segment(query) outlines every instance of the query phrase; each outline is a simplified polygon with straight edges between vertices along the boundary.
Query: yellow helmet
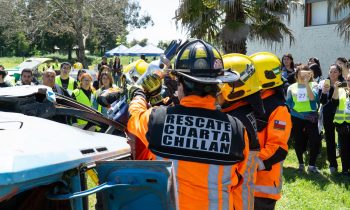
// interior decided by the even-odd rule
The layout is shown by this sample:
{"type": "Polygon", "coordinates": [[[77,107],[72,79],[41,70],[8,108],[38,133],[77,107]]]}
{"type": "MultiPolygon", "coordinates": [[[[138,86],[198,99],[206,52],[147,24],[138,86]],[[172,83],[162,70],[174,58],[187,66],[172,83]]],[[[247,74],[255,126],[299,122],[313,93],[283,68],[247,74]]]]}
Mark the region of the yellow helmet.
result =
{"type": "Polygon", "coordinates": [[[78,62],[77,62],[73,64],[73,69],[78,70],[84,69],[83,68],[83,67],[82,63],[78,62]]]}
{"type": "Polygon", "coordinates": [[[283,83],[281,75],[281,63],[278,57],[275,55],[269,52],[259,52],[250,56],[251,59],[254,63],[259,79],[260,85],[262,89],[268,89],[276,87],[282,85],[283,83]]]}
{"type": "Polygon", "coordinates": [[[260,90],[258,77],[256,73],[255,74],[255,69],[252,60],[247,56],[242,54],[233,53],[227,54],[223,56],[224,69],[231,69],[240,73],[240,79],[233,83],[227,83],[221,86],[221,91],[223,96],[226,101],[235,101],[244,97],[248,96],[257,92],[260,90]],[[234,90],[233,88],[234,85],[234,90]]]}
{"type": "Polygon", "coordinates": [[[143,60],[141,59],[140,59],[131,63],[125,67],[123,68],[123,72],[126,77],[131,81],[135,82],[145,73],[147,69],[149,64],[143,60]]]}

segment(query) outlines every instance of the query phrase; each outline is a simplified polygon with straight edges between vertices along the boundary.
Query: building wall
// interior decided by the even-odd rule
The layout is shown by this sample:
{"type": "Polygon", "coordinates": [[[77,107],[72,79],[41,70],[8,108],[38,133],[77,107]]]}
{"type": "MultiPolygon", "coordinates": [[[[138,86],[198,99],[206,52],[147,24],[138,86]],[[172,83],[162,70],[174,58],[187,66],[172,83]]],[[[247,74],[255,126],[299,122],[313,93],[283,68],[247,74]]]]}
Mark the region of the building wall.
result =
{"type": "Polygon", "coordinates": [[[276,44],[272,46],[256,41],[249,41],[247,44],[247,54],[250,55],[256,52],[263,51],[269,51],[281,58],[283,54],[290,53],[292,54],[295,62],[299,62],[306,64],[310,57],[317,57],[320,61],[322,70],[325,77],[328,73],[329,66],[334,63],[337,57],[341,57],[350,58],[350,49],[348,44],[338,34],[336,28],[336,24],[314,26],[304,27],[304,17],[305,19],[304,9],[298,7],[298,10],[293,13],[290,20],[289,27],[292,31],[296,41],[291,46],[289,43],[289,39],[287,39],[282,43],[276,44]]]}

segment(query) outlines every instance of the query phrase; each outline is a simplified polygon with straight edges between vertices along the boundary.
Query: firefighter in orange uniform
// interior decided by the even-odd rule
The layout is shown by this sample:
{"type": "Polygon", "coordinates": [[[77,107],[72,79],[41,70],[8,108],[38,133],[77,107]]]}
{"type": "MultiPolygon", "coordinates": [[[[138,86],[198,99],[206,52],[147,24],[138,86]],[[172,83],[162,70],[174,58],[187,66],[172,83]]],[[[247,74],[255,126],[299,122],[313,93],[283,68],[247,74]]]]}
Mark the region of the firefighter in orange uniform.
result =
{"type": "Polygon", "coordinates": [[[218,83],[235,82],[240,77],[235,72],[223,71],[223,65],[221,56],[216,49],[207,43],[200,40],[194,40],[184,45],[177,54],[174,73],[178,80],[178,93],[181,104],[170,107],[157,107],[147,108],[147,99],[159,95],[161,86],[161,79],[155,75],[145,77],[141,88],[133,86],[129,89],[129,97],[133,99],[129,105],[130,118],[128,122],[128,131],[137,137],[152,153],[149,159],[158,160],[173,160],[174,170],[177,178],[178,204],[180,210],[198,209],[203,210],[209,209],[230,210],[234,209],[233,191],[242,183],[242,176],[239,172],[243,171],[246,166],[248,154],[248,138],[245,128],[239,120],[217,110],[215,96],[219,92],[218,83]]]}
{"type": "Polygon", "coordinates": [[[271,53],[265,52],[260,52],[250,56],[254,63],[262,90],[262,96],[265,112],[265,116],[256,116],[257,122],[258,134],[261,150],[258,156],[258,166],[259,164],[255,189],[255,209],[260,210],[265,210],[274,209],[276,202],[281,198],[283,161],[285,160],[288,152],[288,142],[292,126],[290,113],[285,104],[285,100],[283,92],[283,85],[280,68],[281,64],[277,56],[271,53]]]}
{"type": "Polygon", "coordinates": [[[248,166],[244,173],[244,180],[242,185],[234,191],[235,204],[241,208],[246,210],[250,210],[254,209],[254,188],[257,170],[257,159],[260,148],[258,137],[255,117],[254,112],[262,116],[264,113],[262,102],[260,95],[260,87],[258,78],[253,63],[249,57],[242,54],[233,53],[231,54],[227,54],[223,56],[224,68],[234,70],[240,73],[240,79],[232,84],[225,84],[221,86],[221,93],[218,97],[218,100],[222,107],[222,111],[233,116],[238,118],[246,128],[249,136],[249,149],[248,166]],[[238,200],[242,200],[239,203],[238,200]]]}

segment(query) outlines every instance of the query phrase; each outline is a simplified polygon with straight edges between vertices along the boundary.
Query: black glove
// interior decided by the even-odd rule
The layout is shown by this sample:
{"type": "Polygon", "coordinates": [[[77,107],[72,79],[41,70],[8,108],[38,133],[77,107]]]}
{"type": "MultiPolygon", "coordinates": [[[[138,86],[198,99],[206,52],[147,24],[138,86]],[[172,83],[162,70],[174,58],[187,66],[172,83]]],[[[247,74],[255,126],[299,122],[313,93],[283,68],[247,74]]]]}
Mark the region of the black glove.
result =
{"type": "Polygon", "coordinates": [[[101,106],[106,107],[110,105],[116,101],[120,99],[121,93],[119,92],[111,92],[107,90],[104,91],[103,90],[99,96],[98,94],[97,101],[101,106]]]}
{"type": "Polygon", "coordinates": [[[128,100],[131,101],[134,97],[139,96],[140,96],[146,99],[146,95],[144,91],[141,86],[135,85],[128,85],[127,90],[128,88],[128,100]]]}

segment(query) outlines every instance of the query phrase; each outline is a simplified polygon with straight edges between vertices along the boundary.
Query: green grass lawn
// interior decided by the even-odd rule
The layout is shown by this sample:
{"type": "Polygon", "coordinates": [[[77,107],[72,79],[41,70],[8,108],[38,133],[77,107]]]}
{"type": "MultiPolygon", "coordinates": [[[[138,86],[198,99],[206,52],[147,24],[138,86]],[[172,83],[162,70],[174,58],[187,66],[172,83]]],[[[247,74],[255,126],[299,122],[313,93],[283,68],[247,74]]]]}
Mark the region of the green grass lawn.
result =
{"type": "MultiPolygon", "coordinates": [[[[308,210],[311,209],[319,210],[332,209],[341,210],[350,209],[350,178],[341,176],[340,174],[330,175],[328,167],[328,163],[326,160],[326,153],[325,142],[323,141],[321,152],[321,157],[317,160],[317,165],[323,174],[316,174],[300,173],[296,171],[298,164],[294,149],[290,149],[288,156],[284,163],[283,184],[283,194],[281,199],[277,203],[277,210],[288,209],[308,210]]],[[[338,157],[338,165],[341,166],[340,159],[338,157]]]]}
{"type": "Polygon", "coordinates": [[[7,67],[7,69],[11,69],[17,66],[25,60],[27,58],[17,57],[0,57],[0,64],[4,66],[6,70],[7,67]]]}
{"type": "MultiPolygon", "coordinates": [[[[290,149],[288,156],[284,163],[283,186],[283,194],[281,199],[277,202],[276,209],[277,210],[350,210],[350,178],[343,177],[340,175],[330,175],[328,168],[328,164],[326,160],[325,144],[323,140],[323,146],[321,152],[321,158],[319,158],[317,163],[323,174],[317,174],[299,173],[296,171],[298,164],[294,149],[290,149]]],[[[89,196],[89,202],[90,210],[93,210],[96,200],[96,196],[89,196]]],[[[91,180],[88,181],[90,187],[94,186],[91,180]]],[[[341,166],[339,157],[337,163],[341,166]]]]}

